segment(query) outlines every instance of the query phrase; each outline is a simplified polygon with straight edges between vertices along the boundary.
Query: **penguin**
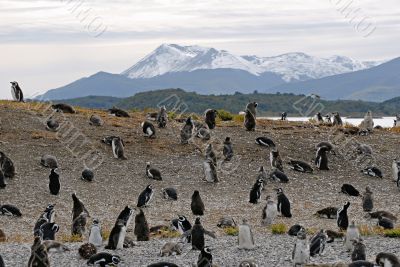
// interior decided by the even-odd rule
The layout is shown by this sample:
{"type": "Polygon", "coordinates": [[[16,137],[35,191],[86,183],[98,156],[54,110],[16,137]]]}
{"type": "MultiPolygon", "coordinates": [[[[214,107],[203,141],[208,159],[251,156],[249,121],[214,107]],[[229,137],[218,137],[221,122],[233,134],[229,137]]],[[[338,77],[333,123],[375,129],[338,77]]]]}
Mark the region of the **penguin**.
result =
{"type": "Polygon", "coordinates": [[[126,226],[124,220],[119,219],[116,222],[110,233],[108,241],[108,243],[105,247],[105,249],[115,250],[118,249],[123,249],[123,246],[126,234],[126,226]]]}
{"type": "Polygon", "coordinates": [[[281,119],[282,121],[286,121],[287,119],[287,112],[282,112],[281,115],[281,119]]]}
{"type": "Polygon", "coordinates": [[[257,180],[253,186],[250,192],[250,198],[249,203],[256,204],[258,204],[258,200],[259,201],[261,196],[261,192],[263,188],[263,183],[264,183],[263,179],[257,179],[257,180]]]}
{"type": "MultiPolygon", "coordinates": [[[[191,230],[192,229],[192,225],[188,219],[185,216],[181,215],[178,218],[177,225],[177,229],[179,232],[179,233],[183,234],[191,230]]],[[[191,234],[190,234],[186,236],[186,240],[188,244],[189,243],[191,242],[191,234]]]]}
{"type": "Polygon", "coordinates": [[[154,194],[154,190],[151,184],[149,184],[145,189],[139,196],[138,198],[137,207],[142,208],[147,206],[150,202],[151,201],[154,194]]]}
{"type": "Polygon", "coordinates": [[[162,179],[161,173],[158,169],[154,168],[151,168],[150,163],[151,162],[147,162],[146,165],[146,175],[148,178],[161,181],[162,179]]]}
{"type": "Polygon", "coordinates": [[[197,137],[203,140],[207,140],[206,141],[211,139],[211,134],[209,129],[205,127],[201,127],[203,128],[199,128],[196,133],[196,137],[197,137]]]}
{"type": "Polygon", "coordinates": [[[114,157],[114,158],[119,159],[125,160],[127,159],[125,156],[124,150],[124,146],[122,142],[120,137],[117,137],[112,140],[112,149],[114,157]]]}
{"type": "Polygon", "coordinates": [[[81,178],[83,181],[92,182],[94,178],[94,172],[90,169],[86,168],[82,171],[81,178]]]}
{"type": "Polygon", "coordinates": [[[289,179],[287,175],[283,172],[277,169],[273,169],[273,170],[270,174],[270,178],[275,181],[278,181],[282,183],[288,183],[289,181],[289,179]]]}
{"type": "Polygon", "coordinates": [[[137,241],[148,241],[150,237],[150,232],[148,224],[144,213],[142,209],[139,209],[139,213],[135,216],[135,223],[134,234],[136,235],[137,239],[137,241]]]}
{"type": "Polygon", "coordinates": [[[369,186],[367,186],[366,189],[365,193],[363,195],[363,200],[362,198],[363,204],[362,202],[363,210],[363,211],[367,212],[371,212],[373,210],[374,204],[373,192],[371,190],[369,186]]]}
{"type": "Polygon", "coordinates": [[[205,122],[210,130],[214,129],[216,125],[216,118],[218,114],[217,110],[213,109],[207,109],[205,112],[205,122]]]}
{"type": "Polygon", "coordinates": [[[58,195],[60,191],[61,186],[60,181],[60,177],[58,173],[57,174],[57,169],[51,169],[51,172],[49,176],[49,189],[51,194],[54,195],[58,195]]]}
{"type": "Polygon", "coordinates": [[[217,163],[217,160],[216,153],[214,152],[212,144],[211,143],[207,145],[205,152],[205,158],[208,159],[208,158],[212,160],[213,163],[216,167],[217,163]]]}
{"type": "Polygon", "coordinates": [[[397,217],[391,213],[386,211],[377,211],[375,212],[368,212],[367,217],[369,219],[379,219],[377,218],[381,217],[387,218],[395,222],[397,221],[397,217]]]}
{"type": "Polygon", "coordinates": [[[121,258],[119,256],[104,252],[100,252],[102,253],[98,253],[90,257],[88,261],[87,260],[87,265],[99,265],[100,267],[104,267],[112,265],[117,265],[121,262],[121,258]]]}
{"type": "Polygon", "coordinates": [[[341,232],[337,232],[332,230],[326,230],[326,231],[328,238],[327,243],[332,243],[336,240],[334,239],[339,239],[343,241],[345,235],[341,232]]]}
{"type": "Polygon", "coordinates": [[[275,168],[282,172],[284,172],[283,167],[283,162],[280,155],[279,150],[275,149],[270,151],[270,163],[272,168],[275,168]]]}
{"type": "Polygon", "coordinates": [[[354,247],[353,245],[353,241],[356,240],[358,240],[360,237],[360,233],[358,227],[356,226],[354,221],[353,220],[349,226],[348,226],[345,237],[344,244],[345,247],[348,252],[352,251],[354,247]]]}
{"type": "Polygon", "coordinates": [[[261,179],[263,183],[262,186],[261,190],[265,190],[266,188],[267,183],[268,175],[267,171],[265,170],[263,166],[262,165],[259,169],[259,174],[258,172],[257,180],[261,179]]]}
{"type": "Polygon", "coordinates": [[[376,262],[379,266],[388,267],[400,267],[400,261],[397,256],[391,253],[380,252],[376,257],[376,262]]]}
{"type": "Polygon", "coordinates": [[[60,124],[55,120],[51,118],[47,120],[46,125],[46,130],[54,132],[57,132],[60,128],[60,124]]]}
{"type": "Polygon", "coordinates": [[[246,110],[249,110],[256,120],[256,110],[258,106],[258,103],[256,102],[251,102],[246,105],[246,110]]]}
{"type": "Polygon", "coordinates": [[[0,189],[4,189],[7,185],[6,179],[4,174],[2,170],[1,169],[0,167],[0,189]]]}
{"type": "Polygon", "coordinates": [[[191,208],[193,215],[198,216],[202,216],[204,215],[205,207],[198,190],[195,190],[191,198],[191,208]]]}
{"type": "Polygon", "coordinates": [[[218,221],[217,227],[221,228],[232,227],[236,227],[236,223],[233,218],[229,217],[222,217],[221,219],[220,217],[219,223],[218,221]]]}
{"type": "Polygon", "coordinates": [[[159,128],[165,128],[167,124],[168,120],[168,115],[165,106],[161,106],[160,109],[160,110],[157,114],[156,120],[159,128]]]}
{"type": "Polygon", "coordinates": [[[245,112],[245,116],[244,125],[247,131],[255,131],[256,123],[256,119],[255,117],[250,110],[246,110],[245,112]]]}
{"type": "Polygon", "coordinates": [[[41,243],[47,248],[45,249],[49,252],[67,252],[71,250],[65,245],[59,242],[52,240],[46,240],[41,243]]]}
{"type": "Polygon", "coordinates": [[[200,217],[196,217],[195,223],[190,231],[188,231],[183,235],[187,235],[190,234],[191,236],[192,250],[202,250],[205,246],[205,234],[209,235],[210,237],[215,238],[215,237],[214,233],[210,232],[203,228],[202,223],[201,225],[200,217]]]}
{"type": "Polygon", "coordinates": [[[108,136],[104,137],[101,141],[103,143],[107,145],[112,146],[112,140],[115,138],[120,138],[121,141],[123,146],[125,146],[125,144],[122,138],[118,136],[108,136]]]}
{"type": "Polygon", "coordinates": [[[160,251],[160,255],[161,257],[175,255],[181,255],[182,253],[183,244],[181,243],[168,242],[164,244],[160,251]]]}
{"type": "Polygon", "coordinates": [[[353,246],[354,248],[351,255],[351,259],[353,262],[356,261],[365,261],[366,259],[366,247],[362,240],[363,239],[353,240],[353,246]]]}
{"type": "Polygon", "coordinates": [[[393,221],[388,218],[383,217],[379,216],[381,217],[378,217],[378,221],[377,225],[384,228],[385,230],[388,229],[394,229],[394,225],[393,221]]]}
{"type": "Polygon", "coordinates": [[[151,122],[147,121],[141,123],[142,130],[146,137],[151,138],[155,138],[156,131],[154,126],[151,122]]]}
{"type": "Polygon", "coordinates": [[[77,197],[75,193],[73,193],[72,196],[73,201],[72,218],[73,221],[82,213],[84,212],[85,213],[90,217],[89,213],[85,207],[82,201],[77,197]]]}
{"type": "Polygon", "coordinates": [[[55,215],[54,205],[53,204],[49,204],[44,211],[40,216],[36,222],[34,228],[34,236],[40,236],[41,234],[41,226],[46,223],[54,223],[55,215]]]}
{"type": "Polygon", "coordinates": [[[91,116],[89,120],[89,124],[93,126],[102,126],[104,123],[100,116],[99,116],[95,114],[91,115],[91,116]]]}
{"type": "Polygon", "coordinates": [[[3,204],[5,205],[0,206],[0,213],[3,215],[15,217],[21,217],[22,215],[21,211],[15,206],[13,205],[7,204],[3,204]]]}
{"type": "Polygon", "coordinates": [[[317,255],[321,255],[324,251],[326,245],[327,239],[327,235],[325,230],[320,230],[320,232],[319,232],[312,237],[310,241],[310,256],[313,257],[317,255]]]}
{"type": "Polygon", "coordinates": [[[0,256],[0,267],[5,267],[5,264],[1,255],[0,256]]]}
{"type": "Polygon", "coordinates": [[[20,102],[24,102],[24,98],[23,93],[19,85],[16,81],[10,82],[11,84],[11,90],[12,96],[14,101],[20,102]]]}
{"type": "Polygon", "coordinates": [[[317,216],[321,218],[334,219],[338,218],[337,217],[337,215],[338,209],[335,207],[328,207],[317,211],[315,214],[317,216]]]}
{"type": "Polygon", "coordinates": [[[135,211],[128,206],[125,206],[125,207],[120,213],[117,219],[117,221],[120,220],[124,221],[124,225],[125,224],[127,228],[129,227],[132,216],[134,212],[135,211]]]}
{"type": "Polygon", "coordinates": [[[364,169],[361,172],[365,174],[366,175],[370,176],[375,177],[383,178],[383,175],[381,170],[376,167],[368,167],[364,169]]]}
{"type": "Polygon", "coordinates": [[[287,163],[290,165],[290,168],[296,171],[306,173],[313,173],[313,168],[307,163],[302,161],[296,160],[291,160],[287,163]]]}
{"type": "Polygon", "coordinates": [[[41,159],[41,165],[47,168],[56,169],[58,168],[58,162],[55,156],[49,155],[43,155],[41,159]]]}
{"type": "Polygon", "coordinates": [[[58,112],[60,112],[74,114],[76,113],[76,111],[71,105],[62,103],[57,103],[59,104],[53,104],[51,107],[58,112]]]}
{"type": "Polygon", "coordinates": [[[14,177],[16,173],[14,164],[12,160],[2,152],[0,152],[0,168],[2,171],[5,177],[10,179],[14,178],[14,177]]]}
{"type": "Polygon", "coordinates": [[[372,112],[370,111],[368,111],[364,117],[364,118],[360,125],[360,128],[367,130],[369,132],[373,131],[374,127],[373,117],[372,116],[372,112]]]}
{"type": "Polygon", "coordinates": [[[238,243],[239,249],[242,249],[251,250],[255,248],[254,238],[253,237],[252,231],[250,226],[248,223],[247,219],[243,219],[242,224],[239,225],[238,243]]]}
{"type": "Polygon", "coordinates": [[[334,112],[333,114],[332,112],[333,118],[333,125],[336,126],[343,126],[343,122],[339,113],[338,112],[334,112]]]}
{"type": "Polygon", "coordinates": [[[348,202],[344,204],[343,207],[338,210],[337,217],[337,223],[338,227],[342,230],[347,230],[347,229],[349,225],[349,221],[347,211],[350,205],[350,202],[348,202]]]}
{"type": "Polygon", "coordinates": [[[319,149],[318,147],[316,154],[315,165],[317,166],[319,170],[329,170],[328,163],[328,158],[327,156],[328,148],[324,147],[320,147],[319,149]]]}
{"type": "Polygon", "coordinates": [[[364,144],[357,143],[356,146],[357,144],[356,149],[356,151],[358,154],[371,155],[373,154],[373,150],[372,150],[371,146],[364,144]]]}
{"type": "Polygon", "coordinates": [[[326,114],[324,117],[324,121],[328,123],[332,123],[331,116],[330,114],[326,114]]]}
{"type": "Polygon", "coordinates": [[[54,222],[52,223],[47,222],[47,223],[42,224],[40,228],[40,236],[42,239],[43,240],[55,240],[55,235],[59,230],[59,226],[55,223],[54,222]]]}
{"type": "MultiPolygon", "coordinates": [[[[297,236],[297,235],[302,229],[305,232],[306,231],[304,227],[298,224],[294,224],[296,225],[291,226],[288,232],[288,235],[291,236],[297,236]]],[[[307,251],[309,251],[308,249],[307,251]]]]}
{"type": "Polygon", "coordinates": [[[273,140],[267,137],[259,137],[255,139],[256,144],[257,144],[264,147],[275,148],[276,146],[273,140]]]}
{"type": "Polygon", "coordinates": [[[114,107],[110,108],[112,109],[108,109],[109,114],[117,117],[122,117],[129,118],[130,116],[127,111],[114,107]]]}
{"type": "Polygon", "coordinates": [[[28,261],[28,267],[50,267],[50,263],[46,247],[45,246],[42,242],[40,238],[41,237],[35,237],[34,242],[31,248],[31,255],[28,261]]]}
{"type": "Polygon", "coordinates": [[[207,158],[203,163],[204,175],[204,180],[210,183],[215,183],[219,182],[219,179],[218,179],[216,166],[211,158],[207,158]]]}
{"type": "Polygon", "coordinates": [[[341,188],[341,192],[350,196],[352,196],[356,197],[360,196],[360,192],[353,186],[350,184],[343,184],[341,188]]]}
{"type": "Polygon", "coordinates": [[[310,259],[310,246],[307,239],[306,232],[303,228],[297,233],[297,239],[294,247],[292,253],[292,258],[293,266],[295,267],[300,266],[304,266],[304,264],[308,263],[310,259]]]}
{"type": "Polygon", "coordinates": [[[258,263],[257,265],[256,261],[250,259],[248,260],[244,260],[240,262],[239,267],[258,267],[258,263]]]}
{"type": "Polygon", "coordinates": [[[334,145],[332,143],[325,141],[323,141],[321,142],[316,145],[316,149],[318,150],[319,148],[324,147],[327,149],[327,152],[332,152],[330,153],[335,154],[334,149],[334,145]]]}
{"type": "Polygon", "coordinates": [[[230,137],[226,137],[224,143],[223,152],[224,158],[225,156],[225,161],[229,161],[233,158],[234,154],[232,142],[230,137]]]}
{"type": "Polygon", "coordinates": [[[397,161],[395,158],[392,163],[392,172],[393,178],[396,183],[399,181],[400,175],[400,161],[397,161]]]}
{"type": "Polygon", "coordinates": [[[195,266],[200,267],[213,267],[213,258],[211,253],[211,249],[208,247],[204,247],[201,251],[198,258],[197,265],[195,266]]]}
{"type": "Polygon", "coordinates": [[[92,244],[97,247],[98,247],[102,246],[103,242],[101,225],[100,224],[99,220],[95,219],[92,221],[92,225],[89,231],[89,235],[88,242],[92,244]]]}
{"type": "Polygon", "coordinates": [[[315,120],[316,118],[317,122],[321,123],[325,121],[324,120],[320,112],[318,112],[315,116],[315,120]]]}
{"type": "Polygon", "coordinates": [[[178,200],[178,196],[177,191],[175,188],[169,187],[171,188],[166,188],[161,190],[162,194],[164,199],[176,201],[178,200]]]}
{"type": "Polygon", "coordinates": [[[282,214],[282,216],[289,218],[293,217],[292,216],[291,211],[291,207],[290,202],[284,193],[282,188],[278,188],[277,190],[276,188],[278,201],[277,206],[277,208],[278,212],[282,214]]]}
{"type": "Polygon", "coordinates": [[[79,216],[74,219],[72,224],[71,235],[76,236],[82,237],[85,234],[86,230],[87,219],[88,215],[84,212],[82,212],[79,216]]]}
{"type": "Polygon", "coordinates": [[[180,132],[181,144],[188,144],[193,134],[194,125],[191,117],[188,117],[186,120],[185,124],[181,130],[180,132]]]}

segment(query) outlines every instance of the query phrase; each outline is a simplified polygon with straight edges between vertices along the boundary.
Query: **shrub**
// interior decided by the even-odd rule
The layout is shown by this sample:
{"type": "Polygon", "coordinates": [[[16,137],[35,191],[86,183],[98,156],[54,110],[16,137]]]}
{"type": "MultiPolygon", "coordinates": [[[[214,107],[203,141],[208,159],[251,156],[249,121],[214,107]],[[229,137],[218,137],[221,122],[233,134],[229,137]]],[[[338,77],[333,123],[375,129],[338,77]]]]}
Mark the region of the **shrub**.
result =
{"type": "Polygon", "coordinates": [[[218,111],[218,117],[223,121],[231,121],[234,117],[231,113],[225,110],[221,109],[219,110],[218,111]]]}
{"type": "Polygon", "coordinates": [[[271,230],[272,234],[277,234],[281,235],[282,234],[286,234],[286,233],[288,230],[286,225],[282,223],[278,223],[280,224],[275,224],[271,225],[271,230]]]}
{"type": "Polygon", "coordinates": [[[400,238],[400,228],[395,228],[397,229],[384,230],[384,235],[385,237],[394,238],[400,238]]]}
{"type": "Polygon", "coordinates": [[[233,236],[238,236],[239,232],[239,231],[238,227],[227,227],[223,228],[223,229],[226,235],[233,236]]]}
{"type": "Polygon", "coordinates": [[[69,235],[65,234],[61,236],[61,238],[62,242],[67,243],[72,243],[81,242],[83,241],[83,237],[77,234],[73,235],[69,235]]]}
{"type": "Polygon", "coordinates": [[[239,115],[234,115],[233,117],[233,121],[235,121],[237,123],[244,123],[244,115],[237,114],[239,115]]]}

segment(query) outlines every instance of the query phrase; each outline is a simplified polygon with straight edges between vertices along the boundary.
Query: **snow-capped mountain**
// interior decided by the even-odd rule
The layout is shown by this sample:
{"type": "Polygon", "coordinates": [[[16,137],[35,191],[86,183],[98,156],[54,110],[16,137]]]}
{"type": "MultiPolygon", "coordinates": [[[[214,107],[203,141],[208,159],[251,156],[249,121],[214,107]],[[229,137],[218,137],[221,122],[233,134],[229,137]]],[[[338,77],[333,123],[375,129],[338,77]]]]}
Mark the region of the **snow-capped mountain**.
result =
{"type": "Polygon", "coordinates": [[[290,53],[272,57],[244,56],[235,55],[227,51],[204,47],[196,46],[182,46],[174,44],[163,44],[136,64],[122,73],[121,74],[129,78],[151,78],[169,73],[184,72],[191,72],[195,70],[226,69],[234,69],[243,70],[257,76],[265,72],[274,73],[280,76],[285,82],[302,81],[313,79],[317,79],[329,76],[367,69],[380,64],[382,62],[374,62],[370,61],[366,62],[359,61],[343,56],[334,56],[327,58],[320,58],[301,53],[290,53]]]}

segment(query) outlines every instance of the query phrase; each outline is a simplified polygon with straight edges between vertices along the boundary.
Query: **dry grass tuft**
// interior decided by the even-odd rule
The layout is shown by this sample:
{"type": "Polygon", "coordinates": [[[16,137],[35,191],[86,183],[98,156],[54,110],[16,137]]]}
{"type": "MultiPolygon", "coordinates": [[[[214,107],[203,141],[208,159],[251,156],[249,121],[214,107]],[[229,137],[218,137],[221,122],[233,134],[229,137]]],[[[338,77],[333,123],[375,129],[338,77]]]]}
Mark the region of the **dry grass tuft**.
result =
{"type": "Polygon", "coordinates": [[[61,241],[65,243],[73,243],[82,242],[83,240],[83,236],[75,235],[64,234],[62,235],[61,236],[61,241]]]}
{"type": "Polygon", "coordinates": [[[239,231],[238,227],[227,227],[223,228],[224,233],[229,236],[238,236],[239,232],[239,231]]]}
{"type": "Polygon", "coordinates": [[[385,237],[394,238],[400,238],[400,228],[395,228],[397,229],[385,230],[384,231],[384,235],[385,237]]]}
{"type": "Polygon", "coordinates": [[[169,227],[166,226],[161,228],[156,232],[151,233],[151,236],[155,238],[177,238],[181,236],[181,235],[178,231],[170,230],[169,227]]]}
{"type": "Polygon", "coordinates": [[[286,234],[288,230],[288,229],[286,225],[282,223],[277,223],[279,224],[275,224],[271,225],[271,230],[272,234],[283,235],[281,234],[286,234]]]}

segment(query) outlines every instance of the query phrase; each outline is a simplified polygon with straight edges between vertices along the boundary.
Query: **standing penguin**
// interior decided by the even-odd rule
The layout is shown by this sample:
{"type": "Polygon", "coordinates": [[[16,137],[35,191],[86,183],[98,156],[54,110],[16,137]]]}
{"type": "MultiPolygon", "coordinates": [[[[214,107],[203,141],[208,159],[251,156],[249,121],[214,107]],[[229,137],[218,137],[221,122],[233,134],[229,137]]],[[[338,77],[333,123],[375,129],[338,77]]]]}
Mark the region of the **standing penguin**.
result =
{"type": "Polygon", "coordinates": [[[320,112],[319,112],[315,115],[315,119],[316,119],[318,123],[322,123],[324,121],[322,116],[320,112]]]}
{"type": "Polygon", "coordinates": [[[211,249],[207,247],[204,247],[201,251],[199,255],[196,267],[213,267],[213,257],[211,253],[211,249]]]}
{"type": "Polygon", "coordinates": [[[225,158],[225,161],[230,161],[233,157],[234,153],[233,150],[233,146],[230,137],[226,137],[225,141],[224,142],[223,154],[225,158]]]}
{"type": "Polygon", "coordinates": [[[156,168],[152,168],[150,162],[147,162],[146,165],[146,175],[148,178],[161,181],[162,179],[161,172],[156,168]]]}
{"type": "Polygon", "coordinates": [[[112,149],[114,157],[114,158],[126,160],[127,158],[125,157],[124,150],[124,146],[120,137],[114,137],[112,141],[112,149]]]}
{"type": "Polygon", "coordinates": [[[395,182],[399,182],[398,181],[400,178],[400,161],[397,161],[395,158],[392,163],[392,172],[393,178],[395,182]]]}
{"type": "Polygon", "coordinates": [[[315,163],[319,170],[329,170],[328,163],[328,158],[327,156],[328,148],[323,146],[318,148],[316,154],[315,163]]]}
{"type": "Polygon", "coordinates": [[[252,114],[254,117],[255,119],[256,117],[257,110],[256,112],[256,110],[258,106],[258,103],[256,102],[251,102],[246,105],[246,110],[249,110],[252,114]]]}
{"type": "Polygon", "coordinates": [[[356,226],[354,221],[353,220],[347,229],[346,234],[344,241],[344,245],[347,251],[352,251],[353,249],[353,241],[359,239],[360,237],[360,233],[357,226],[356,226]]]}
{"type": "Polygon", "coordinates": [[[42,242],[40,237],[35,237],[34,242],[31,248],[31,255],[28,262],[28,267],[50,267],[50,263],[46,247],[42,242]]]}
{"type": "Polygon", "coordinates": [[[215,234],[204,229],[200,221],[200,217],[196,217],[195,223],[190,231],[186,232],[185,235],[191,234],[192,248],[194,250],[202,250],[205,246],[205,233],[213,238],[215,238],[215,234]]]}
{"type": "Polygon", "coordinates": [[[244,125],[247,131],[255,131],[256,123],[256,119],[255,117],[250,110],[246,110],[245,112],[245,116],[244,125]]]}
{"type": "Polygon", "coordinates": [[[181,140],[181,144],[188,144],[193,134],[194,125],[191,117],[188,117],[185,123],[185,124],[181,130],[180,134],[181,140]]]}
{"type": "Polygon", "coordinates": [[[49,189],[51,194],[54,195],[58,195],[60,190],[61,185],[60,182],[60,177],[58,173],[57,172],[56,173],[57,169],[51,169],[51,172],[49,176],[49,189]]]}
{"type": "Polygon", "coordinates": [[[165,128],[167,124],[168,119],[168,115],[165,106],[161,106],[156,118],[157,123],[159,128],[165,128]]]}
{"type": "Polygon", "coordinates": [[[44,240],[55,240],[55,235],[59,230],[59,226],[55,223],[51,223],[47,222],[47,223],[42,224],[39,231],[41,239],[44,240]]]}
{"type": "Polygon", "coordinates": [[[344,204],[343,207],[338,210],[337,217],[337,223],[338,227],[342,230],[347,230],[347,229],[349,225],[349,221],[347,211],[350,205],[350,202],[348,202],[344,204]]]}
{"type": "Polygon", "coordinates": [[[373,117],[372,116],[372,112],[370,111],[368,111],[364,117],[364,118],[360,125],[360,128],[363,129],[367,130],[369,132],[373,131],[374,127],[373,117]]]}
{"type": "Polygon", "coordinates": [[[279,171],[284,172],[283,167],[283,162],[280,155],[279,150],[275,149],[270,151],[270,159],[271,167],[274,168],[278,169],[279,171]]]}
{"type": "Polygon", "coordinates": [[[73,204],[72,216],[73,222],[81,213],[85,213],[89,216],[90,216],[89,213],[85,207],[82,201],[77,197],[75,193],[72,194],[73,204]]]}
{"type": "Polygon", "coordinates": [[[343,126],[343,122],[339,113],[337,112],[332,113],[333,115],[333,125],[336,126],[343,126]]]}
{"type": "MultiPolygon", "coordinates": [[[[192,229],[192,225],[188,219],[185,216],[181,215],[178,217],[177,226],[177,230],[182,234],[191,230],[192,229]]],[[[189,233],[186,237],[187,242],[190,243],[191,241],[191,236],[189,233]]]]}
{"type": "Polygon", "coordinates": [[[297,238],[292,254],[293,267],[302,266],[303,266],[309,262],[310,256],[310,247],[307,238],[306,232],[304,228],[300,228],[300,229],[297,234],[297,238]]]}
{"type": "Polygon", "coordinates": [[[255,245],[254,244],[254,240],[251,228],[247,221],[247,219],[243,219],[243,221],[241,225],[239,225],[239,229],[238,240],[239,249],[244,249],[249,250],[254,249],[255,245]]]}
{"type": "Polygon", "coordinates": [[[11,90],[12,96],[14,100],[14,101],[23,102],[24,102],[24,98],[23,93],[19,85],[16,81],[10,82],[11,84],[11,90]]]}
{"type": "Polygon", "coordinates": [[[129,227],[132,216],[134,212],[134,210],[128,206],[126,206],[120,213],[117,219],[117,221],[119,220],[123,220],[126,227],[129,227]]]}
{"type": "Polygon", "coordinates": [[[139,195],[138,200],[137,207],[141,208],[147,206],[150,202],[151,201],[154,194],[154,190],[151,184],[147,186],[143,192],[139,195]]]}
{"type": "Polygon", "coordinates": [[[191,198],[191,208],[193,215],[198,216],[202,216],[204,215],[205,207],[198,190],[195,190],[191,198]]]}
{"type": "Polygon", "coordinates": [[[14,177],[16,173],[15,174],[15,169],[13,161],[2,152],[0,152],[0,168],[2,171],[5,177],[10,179],[14,177]]]}
{"type": "Polygon", "coordinates": [[[115,224],[110,233],[108,243],[106,247],[105,245],[105,249],[109,249],[114,250],[119,249],[123,249],[123,246],[126,234],[126,226],[124,220],[118,219],[115,224]]]}
{"type": "Polygon", "coordinates": [[[319,255],[323,253],[327,240],[327,235],[325,230],[320,230],[320,232],[319,232],[311,238],[310,243],[310,256],[313,257],[317,255],[319,255]]]}
{"type": "Polygon", "coordinates": [[[267,196],[266,198],[267,202],[262,212],[262,225],[267,226],[271,225],[275,219],[278,214],[277,208],[277,204],[272,200],[271,196],[267,196]]]}
{"type": "Polygon", "coordinates": [[[142,130],[146,137],[151,138],[155,138],[156,131],[154,126],[151,122],[147,121],[141,123],[142,130]]]}
{"type": "Polygon", "coordinates": [[[211,158],[208,158],[204,161],[203,166],[205,178],[205,182],[206,181],[210,183],[215,183],[219,182],[217,174],[217,171],[216,166],[211,158]]]}
{"type": "Polygon", "coordinates": [[[371,212],[373,210],[374,204],[373,197],[373,193],[370,188],[371,187],[367,186],[366,189],[365,193],[364,193],[362,201],[363,201],[362,205],[365,212],[371,212]]]}
{"type": "Polygon", "coordinates": [[[135,223],[134,234],[136,235],[137,239],[137,241],[148,241],[150,237],[150,232],[148,224],[144,213],[142,209],[140,209],[140,211],[135,217],[135,223]]]}
{"type": "Polygon", "coordinates": [[[282,188],[278,188],[277,190],[276,188],[278,201],[277,205],[277,209],[284,217],[291,218],[292,216],[291,211],[291,207],[289,199],[288,199],[284,193],[282,188]]]}
{"type": "Polygon", "coordinates": [[[218,113],[217,110],[211,109],[207,109],[205,112],[205,122],[211,130],[215,128],[216,124],[216,118],[218,113]]]}
{"type": "Polygon", "coordinates": [[[88,242],[92,244],[97,247],[98,247],[102,246],[103,242],[101,226],[99,220],[95,219],[94,219],[92,223],[92,225],[89,231],[89,237],[88,242]]]}
{"type": "Polygon", "coordinates": [[[212,144],[211,143],[207,145],[205,152],[205,157],[206,159],[210,158],[213,162],[214,165],[217,165],[217,160],[216,153],[214,152],[212,144]]]}
{"type": "Polygon", "coordinates": [[[88,214],[84,212],[83,211],[80,215],[73,220],[71,234],[75,236],[81,237],[85,234],[88,214]]]}
{"type": "Polygon", "coordinates": [[[366,247],[362,239],[354,240],[353,239],[353,244],[354,248],[351,255],[351,258],[353,262],[358,261],[365,261],[366,259],[366,247]]]}
{"type": "Polygon", "coordinates": [[[253,186],[250,192],[250,198],[249,202],[253,204],[258,204],[258,200],[259,201],[261,196],[261,192],[263,188],[264,179],[257,179],[257,180],[253,186]]]}
{"type": "Polygon", "coordinates": [[[7,183],[5,179],[5,176],[2,170],[1,169],[0,167],[0,189],[4,189],[6,187],[7,183]]]}

